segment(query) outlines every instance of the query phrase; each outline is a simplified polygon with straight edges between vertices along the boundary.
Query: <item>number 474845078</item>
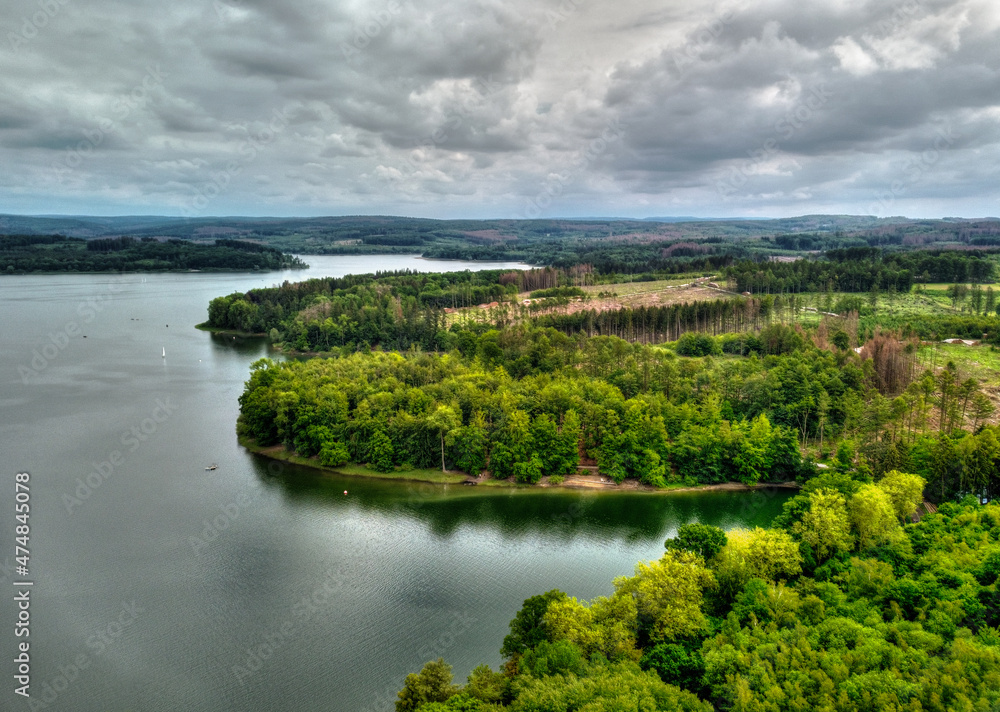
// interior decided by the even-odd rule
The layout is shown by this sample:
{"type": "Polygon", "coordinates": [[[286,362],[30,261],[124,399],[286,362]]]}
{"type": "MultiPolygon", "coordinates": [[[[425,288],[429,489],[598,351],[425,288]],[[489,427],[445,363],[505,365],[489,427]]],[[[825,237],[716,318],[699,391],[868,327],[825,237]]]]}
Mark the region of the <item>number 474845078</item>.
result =
{"type": "Polygon", "coordinates": [[[30,555],[29,548],[29,538],[30,530],[28,522],[30,511],[30,498],[29,481],[30,475],[26,473],[18,473],[15,478],[15,518],[18,523],[15,527],[15,559],[19,567],[27,568],[30,555]]]}

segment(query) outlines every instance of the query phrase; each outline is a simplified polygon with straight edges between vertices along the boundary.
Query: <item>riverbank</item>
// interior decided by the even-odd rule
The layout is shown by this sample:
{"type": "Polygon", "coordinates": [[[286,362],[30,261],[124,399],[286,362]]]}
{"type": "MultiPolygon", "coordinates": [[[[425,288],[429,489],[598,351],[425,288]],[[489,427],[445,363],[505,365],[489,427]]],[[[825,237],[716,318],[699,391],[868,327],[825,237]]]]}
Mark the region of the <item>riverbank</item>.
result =
{"type": "Polygon", "coordinates": [[[240,436],[238,440],[241,446],[258,455],[282,462],[286,462],[330,474],[377,479],[385,479],[446,485],[460,484],[493,488],[516,488],[522,490],[543,490],[554,489],[661,494],[716,491],[751,491],[759,489],[800,489],[797,482],[746,484],[735,482],[696,485],[692,486],[680,483],[657,488],[631,480],[616,484],[610,479],[596,473],[592,475],[576,474],[567,476],[560,482],[553,483],[548,476],[535,485],[520,484],[509,480],[496,480],[484,475],[475,478],[461,471],[442,472],[436,469],[398,469],[388,473],[379,472],[365,466],[352,463],[334,468],[321,465],[315,459],[302,457],[290,452],[282,445],[262,447],[250,439],[240,436]]]}

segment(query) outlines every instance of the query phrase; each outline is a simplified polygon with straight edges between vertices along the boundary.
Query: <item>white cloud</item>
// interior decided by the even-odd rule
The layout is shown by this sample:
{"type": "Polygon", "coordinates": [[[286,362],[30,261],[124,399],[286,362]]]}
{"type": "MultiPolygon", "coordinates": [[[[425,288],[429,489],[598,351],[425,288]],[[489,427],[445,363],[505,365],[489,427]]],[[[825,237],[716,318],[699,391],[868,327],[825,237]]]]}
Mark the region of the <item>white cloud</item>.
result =
{"type": "Polygon", "coordinates": [[[853,75],[858,76],[865,76],[878,70],[878,62],[870,55],[852,38],[847,37],[839,40],[831,48],[838,58],[843,69],[853,75]]]}
{"type": "Polygon", "coordinates": [[[962,196],[962,207],[996,201],[1000,48],[994,39],[1000,18],[994,0],[856,0],[802,6],[801,0],[727,0],[719,4],[630,0],[612,4],[569,0],[352,0],[240,0],[231,4],[184,0],[165,5],[142,0],[131,5],[95,0],[85,8],[72,3],[17,51],[0,42],[0,161],[8,178],[0,182],[0,201],[6,210],[122,212],[173,212],[233,160],[242,168],[207,210],[212,214],[270,212],[395,212],[442,216],[515,214],[556,175],[568,176],[548,214],[642,213],[748,214],[749,209],[780,214],[825,206],[862,212],[884,179],[885,156],[918,155],[938,124],[949,123],[959,136],[948,158],[971,164],[968,171],[944,171],[910,191],[962,196]],[[161,66],[165,78],[123,116],[114,112],[142,81],[150,66],[161,66]],[[749,179],[723,201],[716,181],[749,162],[749,179]],[[104,116],[116,120],[96,147],[83,144],[104,116]],[[621,125],[621,137],[598,151],[590,149],[610,125],[621,125]],[[267,137],[276,110],[286,117],[267,137]]]}

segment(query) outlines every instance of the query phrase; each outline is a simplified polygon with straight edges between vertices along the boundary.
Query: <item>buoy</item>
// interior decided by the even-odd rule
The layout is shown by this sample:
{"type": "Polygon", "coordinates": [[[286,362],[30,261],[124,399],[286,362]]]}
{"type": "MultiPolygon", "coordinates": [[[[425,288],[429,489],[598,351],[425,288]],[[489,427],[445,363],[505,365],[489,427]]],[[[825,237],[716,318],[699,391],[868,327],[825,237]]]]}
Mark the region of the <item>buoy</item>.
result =
{"type": "Polygon", "coordinates": [[[345,489],[343,493],[345,496],[348,495],[348,491],[346,490],[345,489]]]}

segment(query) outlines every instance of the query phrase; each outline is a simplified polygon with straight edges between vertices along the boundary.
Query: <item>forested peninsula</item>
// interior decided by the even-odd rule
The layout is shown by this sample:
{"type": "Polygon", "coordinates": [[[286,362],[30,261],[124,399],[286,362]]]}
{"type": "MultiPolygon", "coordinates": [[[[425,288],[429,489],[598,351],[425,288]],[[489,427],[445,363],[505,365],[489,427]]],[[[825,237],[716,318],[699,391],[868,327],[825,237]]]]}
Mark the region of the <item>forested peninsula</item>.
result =
{"type": "Polygon", "coordinates": [[[203,271],[251,271],[306,268],[306,264],[296,257],[269,246],[241,240],[218,239],[211,243],[172,239],[162,241],[149,237],[139,239],[127,236],[87,240],[59,235],[0,235],[0,274],[15,274],[66,272],[203,271]]]}
{"type": "Polygon", "coordinates": [[[706,243],[663,249],[656,260],[623,259],[623,250],[639,256],[649,245],[604,245],[603,259],[567,261],[535,269],[433,274],[398,272],[313,280],[219,297],[209,304],[210,326],[267,334],[274,346],[298,358],[256,361],[241,396],[237,433],[251,448],[273,448],[320,466],[402,474],[418,470],[457,473],[477,484],[564,484],[571,478],[655,490],[726,483],[797,483],[802,486],[770,528],[723,530],[697,523],[683,524],[659,560],[636,564],[635,575],[614,580],[612,594],[584,602],[555,589],[526,599],[501,647],[502,667],[478,666],[460,686],[443,658],[406,677],[396,712],[616,712],[626,710],[994,711],[1000,708],[1000,493],[1000,329],[996,253],[972,247],[992,244],[991,232],[939,250],[896,235],[872,234],[862,246],[835,235],[776,235],[769,242],[794,254],[710,254],[706,243]]]}
{"type": "MultiPolygon", "coordinates": [[[[817,265],[804,260],[793,263],[801,274],[863,274],[853,262],[859,259],[870,279],[853,283],[866,292],[787,292],[742,296],[729,285],[751,272],[742,262],[721,276],[682,276],[672,282],[657,274],[638,281],[613,283],[585,268],[428,274],[396,273],[313,280],[217,298],[209,306],[210,326],[268,333],[274,343],[297,351],[327,353],[335,357],[256,363],[240,401],[239,433],[257,448],[279,445],[322,466],[363,465],[374,471],[456,470],[479,482],[554,483],[578,474],[657,488],[703,484],[805,481],[819,468],[857,467],[877,478],[896,468],[918,474],[930,482],[927,498],[937,503],[972,491],[989,498],[997,491],[1000,450],[994,424],[996,370],[981,368],[999,332],[992,287],[973,283],[959,307],[954,289],[918,282],[900,284],[895,260],[883,269],[874,254],[838,255],[817,265]],[[940,336],[976,336],[975,347],[940,345],[940,336]]],[[[927,269],[977,270],[993,264],[976,252],[914,255],[927,269]]],[[[757,263],[757,271],[775,275],[771,263],[757,263]]]]}
{"type": "Polygon", "coordinates": [[[615,712],[624,710],[789,712],[803,710],[905,712],[958,710],[991,712],[1000,706],[1000,504],[982,505],[972,497],[960,503],[948,502],[916,523],[900,524],[916,511],[924,483],[921,478],[892,471],[874,483],[866,473],[821,473],[788,503],[773,528],[723,530],[695,523],[681,526],[660,560],[637,563],[634,576],[615,579],[612,595],[583,602],[557,589],[528,598],[511,623],[500,652],[505,661],[498,671],[480,664],[462,685],[453,684],[451,667],[440,658],[407,677],[395,706],[397,712],[615,712]]]}

